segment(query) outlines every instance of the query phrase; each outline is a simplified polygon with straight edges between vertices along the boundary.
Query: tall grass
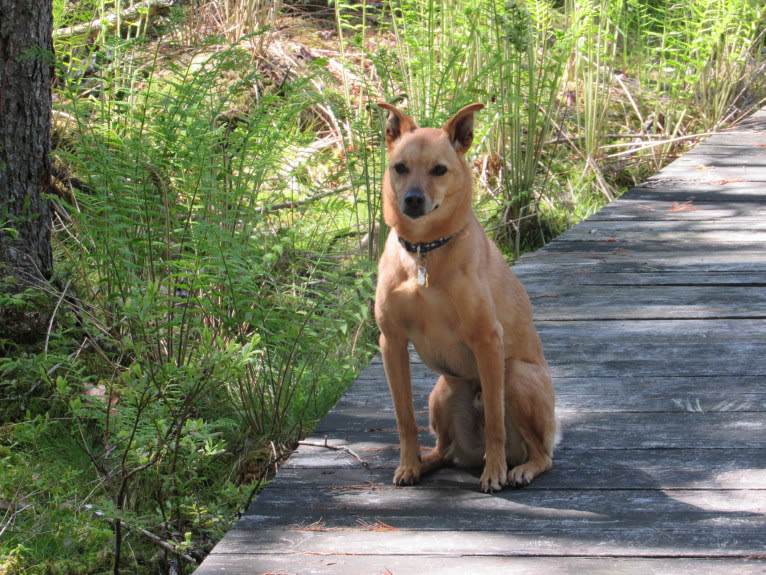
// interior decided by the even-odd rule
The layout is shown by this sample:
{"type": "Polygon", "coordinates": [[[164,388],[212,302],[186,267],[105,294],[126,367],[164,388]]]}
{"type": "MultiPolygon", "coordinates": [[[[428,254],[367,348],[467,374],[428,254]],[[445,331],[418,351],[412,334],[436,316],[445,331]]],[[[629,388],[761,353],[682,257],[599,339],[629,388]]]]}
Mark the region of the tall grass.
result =
{"type": "Polygon", "coordinates": [[[223,0],[223,8],[222,23],[226,39],[233,43],[237,42],[244,36],[258,32],[254,46],[257,54],[264,54],[266,47],[270,40],[270,36],[273,31],[273,27],[279,17],[282,6],[282,0],[223,0]]]}
{"type": "MultiPolygon", "coordinates": [[[[405,100],[410,113],[423,125],[438,126],[462,105],[479,99],[488,105],[481,126],[481,153],[488,153],[489,170],[484,171],[485,196],[494,206],[489,210],[496,214],[497,236],[518,253],[521,249],[521,240],[537,216],[529,206],[536,201],[534,190],[544,143],[550,132],[557,105],[555,101],[563,65],[560,50],[552,54],[548,47],[556,35],[552,25],[552,5],[547,2],[538,2],[535,7],[540,20],[534,20],[525,8],[514,5],[503,6],[489,1],[459,1],[446,4],[431,1],[400,0],[386,4],[377,14],[378,29],[384,33],[373,46],[364,36],[372,9],[365,4],[335,2],[336,19],[343,57],[348,53],[361,54],[361,61],[346,57],[347,68],[358,78],[360,69],[374,70],[375,76],[366,75],[361,96],[355,102],[376,100],[381,97],[391,101],[405,100]]],[[[373,109],[374,118],[369,117],[369,108],[359,109],[367,135],[362,138],[377,145],[380,154],[381,114],[373,109]]],[[[345,86],[346,100],[351,90],[345,86]]],[[[378,194],[374,188],[368,195],[378,194]]]]}
{"type": "MultiPolygon", "coordinates": [[[[496,166],[499,194],[491,194],[501,202],[493,223],[497,240],[508,247],[513,254],[519,255],[523,248],[545,240],[545,231],[539,227],[538,203],[547,181],[541,174],[550,169],[549,162],[553,155],[544,156],[545,148],[559,114],[558,95],[567,52],[563,47],[571,42],[553,28],[553,6],[543,1],[529,5],[533,12],[521,5],[508,3],[502,12],[493,4],[490,11],[491,34],[497,47],[490,53],[494,56],[482,65],[480,77],[486,78],[484,91],[489,95],[491,118],[486,143],[488,152],[496,166]]],[[[488,183],[492,180],[485,177],[483,181],[488,183]]]]}
{"type": "Polygon", "coordinates": [[[627,183],[635,183],[677,153],[690,134],[714,129],[743,113],[749,97],[763,89],[757,73],[763,69],[763,9],[751,0],[697,0],[691,3],[584,0],[559,3],[546,0],[526,1],[455,0],[445,3],[428,0],[392,0],[381,7],[363,2],[335,2],[336,18],[340,38],[360,37],[353,25],[367,27],[373,11],[383,38],[373,47],[368,40],[352,42],[346,48],[359,46],[367,68],[377,70],[376,85],[367,83],[364,96],[405,102],[410,112],[426,125],[438,126],[453,110],[474,99],[488,104],[478,124],[481,137],[472,151],[483,167],[478,171],[480,209],[488,226],[512,255],[539,244],[617,195],[627,183]]]}
{"type": "Polygon", "coordinates": [[[692,110],[696,112],[691,129],[714,130],[737,115],[731,107],[738,101],[755,59],[762,60],[763,20],[763,8],[759,3],[746,0],[729,0],[723,1],[695,0],[681,4],[670,4],[664,12],[651,14],[653,29],[648,38],[647,49],[654,49],[655,58],[651,62],[649,81],[660,96],[658,100],[667,125],[671,126],[680,121],[682,115],[692,110]]]}

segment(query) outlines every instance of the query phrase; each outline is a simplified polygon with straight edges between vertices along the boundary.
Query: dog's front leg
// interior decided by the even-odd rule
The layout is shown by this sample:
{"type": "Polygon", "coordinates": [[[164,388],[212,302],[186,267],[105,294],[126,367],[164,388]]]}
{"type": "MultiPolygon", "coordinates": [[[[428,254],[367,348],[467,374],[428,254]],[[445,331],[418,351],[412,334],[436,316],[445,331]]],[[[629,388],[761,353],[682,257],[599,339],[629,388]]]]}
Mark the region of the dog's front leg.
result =
{"type": "Polygon", "coordinates": [[[394,483],[399,486],[416,484],[420,479],[421,468],[418,430],[414,412],[412,388],[411,384],[408,345],[407,339],[387,336],[381,332],[380,345],[386,374],[395,409],[400,441],[400,463],[394,475],[394,483]]]}
{"type": "Polygon", "coordinates": [[[484,407],[486,443],[484,469],[480,479],[480,486],[483,492],[499,491],[508,484],[505,446],[506,440],[505,422],[504,378],[503,330],[499,323],[496,322],[475,339],[473,349],[479,373],[484,407]]]}

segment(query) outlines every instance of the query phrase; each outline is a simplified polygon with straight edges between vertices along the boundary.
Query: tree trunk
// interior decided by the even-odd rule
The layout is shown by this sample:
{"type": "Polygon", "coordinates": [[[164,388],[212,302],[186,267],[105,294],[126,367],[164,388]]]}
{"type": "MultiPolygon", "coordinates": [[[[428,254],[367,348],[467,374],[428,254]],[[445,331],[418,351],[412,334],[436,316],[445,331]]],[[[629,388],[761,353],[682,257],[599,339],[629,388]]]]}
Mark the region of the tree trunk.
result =
{"type": "MultiPolygon", "coordinates": [[[[44,196],[50,185],[51,86],[53,77],[52,16],[52,0],[0,0],[0,293],[17,293],[26,288],[40,285],[52,275],[51,227],[48,203],[44,196]]],[[[6,298],[0,298],[0,338],[7,337],[17,341],[33,337],[47,321],[42,310],[25,310],[17,306],[8,306],[6,298]]]]}

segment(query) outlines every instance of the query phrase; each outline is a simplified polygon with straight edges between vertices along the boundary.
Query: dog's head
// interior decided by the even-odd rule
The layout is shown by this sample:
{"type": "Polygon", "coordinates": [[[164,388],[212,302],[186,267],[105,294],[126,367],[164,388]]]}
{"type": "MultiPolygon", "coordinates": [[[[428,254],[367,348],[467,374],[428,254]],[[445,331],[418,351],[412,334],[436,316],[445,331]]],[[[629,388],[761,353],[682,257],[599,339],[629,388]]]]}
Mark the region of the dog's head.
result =
{"type": "Polygon", "coordinates": [[[384,175],[383,192],[383,206],[386,223],[398,231],[399,235],[411,241],[426,241],[439,237],[445,237],[458,231],[471,211],[471,170],[463,156],[472,144],[474,113],[483,108],[483,104],[475,103],[462,108],[440,129],[419,128],[413,119],[388,103],[378,102],[379,106],[389,112],[386,128],[385,137],[389,153],[389,167],[384,175]]]}

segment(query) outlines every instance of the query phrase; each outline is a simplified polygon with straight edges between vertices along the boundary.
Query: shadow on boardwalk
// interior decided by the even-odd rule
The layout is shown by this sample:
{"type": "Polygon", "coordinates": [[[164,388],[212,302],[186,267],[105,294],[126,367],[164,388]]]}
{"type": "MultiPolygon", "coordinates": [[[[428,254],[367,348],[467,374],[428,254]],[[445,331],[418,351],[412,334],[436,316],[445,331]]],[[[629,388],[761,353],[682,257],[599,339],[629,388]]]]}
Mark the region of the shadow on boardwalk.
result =
{"type": "MultiPolygon", "coordinates": [[[[398,459],[398,441],[391,402],[379,358],[370,363],[345,395],[198,570],[198,574],[323,573],[597,573],[761,573],[766,571],[766,250],[766,112],[760,112],[740,127],[713,137],[551,244],[519,261],[513,269],[528,289],[557,390],[557,406],[564,434],[551,470],[525,489],[486,496],[478,491],[478,474],[452,469],[438,471],[413,488],[394,488],[390,481],[398,459]]],[[[427,431],[427,397],[436,376],[417,363],[412,367],[415,400],[424,446],[434,445],[427,431]]]]}

